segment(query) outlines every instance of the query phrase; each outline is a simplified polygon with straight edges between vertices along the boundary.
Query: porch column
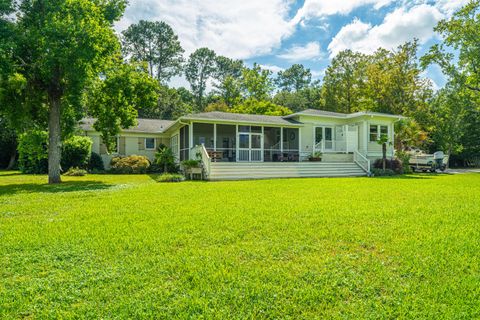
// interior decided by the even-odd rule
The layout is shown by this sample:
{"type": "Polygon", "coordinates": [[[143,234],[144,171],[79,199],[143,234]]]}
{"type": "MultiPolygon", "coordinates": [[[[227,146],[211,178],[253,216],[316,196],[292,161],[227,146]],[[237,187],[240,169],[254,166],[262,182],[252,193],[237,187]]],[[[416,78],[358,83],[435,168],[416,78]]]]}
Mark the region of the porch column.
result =
{"type": "Polygon", "coordinates": [[[302,149],[301,129],[299,127],[298,129],[298,147],[299,153],[298,158],[299,156],[299,162],[301,161],[302,149]]]}
{"type": "Polygon", "coordinates": [[[236,143],[235,144],[235,150],[236,148],[235,152],[236,156],[235,155],[236,161],[237,163],[239,159],[239,138],[238,129],[238,125],[239,124],[235,125],[236,129],[235,138],[236,143]]]}
{"type": "Polygon", "coordinates": [[[391,134],[392,150],[391,148],[392,157],[394,157],[395,153],[395,146],[394,142],[395,144],[394,135],[394,123],[392,123],[391,126],[391,134]]]}

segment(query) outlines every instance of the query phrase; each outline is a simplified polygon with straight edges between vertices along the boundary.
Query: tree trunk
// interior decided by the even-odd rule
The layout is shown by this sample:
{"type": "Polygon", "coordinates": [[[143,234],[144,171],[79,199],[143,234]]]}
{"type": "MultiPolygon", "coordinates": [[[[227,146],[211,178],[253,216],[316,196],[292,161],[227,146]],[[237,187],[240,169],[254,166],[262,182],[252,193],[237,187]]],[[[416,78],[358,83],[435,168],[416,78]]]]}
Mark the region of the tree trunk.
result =
{"type": "Polygon", "coordinates": [[[49,119],[48,123],[49,133],[48,158],[48,180],[49,184],[61,183],[60,169],[61,151],[61,135],[60,118],[61,114],[60,107],[60,95],[55,95],[50,97],[49,114],[49,119]]]}
{"type": "Polygon", "coordinates": [[[387,170],[386,169],[386,153],[387,149],[386,147],[386,143],[383,143],[382,146],[382,156],[383,154],[382,159],[383,171],[387,170]]]}
{"type": "Polygon", "coordinates": [[[15,145],[15,148],[13,148],[10,158],[8,166],[7,166],[6,170],[12,170],[14,167],[16,160],[16,153],[17,153],[16,149],[17,149],[15,145]]]}

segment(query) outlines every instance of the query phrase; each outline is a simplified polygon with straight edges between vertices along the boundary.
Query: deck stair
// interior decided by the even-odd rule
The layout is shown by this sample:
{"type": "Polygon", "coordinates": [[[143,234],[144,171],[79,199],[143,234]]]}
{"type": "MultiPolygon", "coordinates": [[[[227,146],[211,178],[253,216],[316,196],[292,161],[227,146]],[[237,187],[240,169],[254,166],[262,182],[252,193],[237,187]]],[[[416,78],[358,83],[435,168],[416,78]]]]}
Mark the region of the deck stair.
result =
{"type": "Polygon", "coordinates": [[[281,178],[314,177],[338,177],[361,176],[365,176],[366,173],[360,166],[353,162],[261,162],[256,163],[226,162],[212,162],[210,165],[210,171],[209,180],[233,180],[256,179],[281,178]]]}

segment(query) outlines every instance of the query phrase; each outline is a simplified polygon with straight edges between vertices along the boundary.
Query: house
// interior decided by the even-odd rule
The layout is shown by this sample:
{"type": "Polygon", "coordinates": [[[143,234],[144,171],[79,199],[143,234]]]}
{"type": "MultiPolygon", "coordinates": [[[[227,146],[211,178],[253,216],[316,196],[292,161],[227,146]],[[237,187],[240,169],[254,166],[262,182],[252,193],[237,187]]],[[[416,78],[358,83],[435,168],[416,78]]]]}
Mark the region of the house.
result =
{"type": "MultiPolygon", "coordinates": [[[[377,141],[380,135],[387,135],[390,141],[394,141],[394,123],[404,117],[400,116],[365,111],[348,114],[310,109],[285,116],[273,116],[229,113],[221,112],[209,112],[186,115],[174,121],[146,119],[138,119],[138,125],[122,131],[117,140],[117,148],[113,154],[108,154],[98,132],[93,129],[94,119],[88,118],[82,120],[80,127],[93,141],[93,151],[99,153],[108,167],[111,157],[115,155],[145,155],[153,161],[156,149],[160,143],[169,146],[175,153],[179,162],[188,159],[201,159],[207,178],[212,180],[280,177],[350,176],[365,175],[370,171],[370,162],[382,156],[382,148],[377,141]],[[308,161],[311,156],[321,152],[322,162],[308,161]]],[[[387,145],[387,156],[394,157],[394,150],[392,145],[387,145]]]]}

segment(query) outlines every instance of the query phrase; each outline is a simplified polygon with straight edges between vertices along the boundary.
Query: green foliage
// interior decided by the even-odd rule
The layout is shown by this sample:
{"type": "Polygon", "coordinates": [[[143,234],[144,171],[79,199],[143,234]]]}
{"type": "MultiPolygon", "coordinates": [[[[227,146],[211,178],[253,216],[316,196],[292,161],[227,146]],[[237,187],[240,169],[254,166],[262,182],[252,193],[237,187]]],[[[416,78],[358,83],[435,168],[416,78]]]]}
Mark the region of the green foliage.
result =
{"type": "Polygon", "coordinates": [[[36,319],[87,317],[97,319],[119,318],[202,319],[360,319],[476,319],[480,313],[478,294],[480,187],[479,174],[394,176],[390,178],[277,179],[256,181],[186,182],[177,184],[157,183],[149,175],[89,175],[85,177],[65,177],[62,185],[46,185],[44,176],[15,175],[0,172],[0,212],[2,241],[0,247],[0,281],[5,290],[0,290],[0,319],[15,319],[27,316],[36,319]]]}
{"type": "Polygon", "coordinates": [[[229,111],[233,113],[256,114],[267,115],[282,116],[291,114],[292,112],[291,110],[283,106],[277,105],[270,101],[258,101],[255,99],[246,99],[243,103],[236,106],[229,110],[229,111]]]}
{"type": "Polygon", "coordinates": [[[127,128],[135,125],[138,107],[147,110],[157,107],[158,91],[159,85],[145,70],[142,65],[130,64],[125,64],[120,61],[117,64],[104,73],[104,77],[96,79],[90,89],[90,94],[88,100],[88,104],[91,116],[97,119],[93,126],[95,130],[101,133],[102,139],[106,146],[108,151],[112,151],[117,136],[120,132],[121,128],[127,128]]]}
{"type": "Polygon", "coordinates": [[[123,157],[116,157],[112,158],[111,163],[111,167],[110,171],[113,173],[126,174],[139,174],[146,173],[150,165],[150,162],[147,157],[135,155],[123,157]]]}
{"type": "Polygon", "coordinates": [[[76,167],[71,167],[62,175],[67,176],[85,176],[87,173],[87,171],[83,169],[76,167]]]}
{"type": "Polygon", "coordinates": [[[177,89],[161,85],[158,90],[158,98],[156,106],[150,105],[151,106],[139,105],[138,108],[138,116],[141,118],[164,119],[169,120],[175,120],[182,116],[193,112],[193,107],[185,102],[177,89]]]}
{"type": "Polygon", "coordinates": [[[88,165],[88,170],[91,172],[100,172],[105,170],[104,165],[102,158],[98,153],[92,152],[90,156],[89,162],[88,165]]]}
{"type": "Polygon", "coordinates": [[[381,177],[384,176],[394,176],[397,174],[394,170],[388,169],[383,170],[382,168],[374,168],[371,173],[372,173],[373,176],[381,177]]]}
{"type": "Polygon", "coordinates": [[[449,19],[441,20],[433,30],[442,37],[442,42],[438,44],[433,45],[430,50],[422,59],[423,66],[426,67],[431,64],[437,64],[448,78],[451,85],[460,87],[465,89],[476,96],[480,95],[480,73],[478,68],[480,53],[480,47],[477,42],[480,37],[480,0],[471,1],[458,11],[449,19]]]}
{"type": "MultiPolygon", "coordinates": [[[[385,170],[390,170],[394,172],[396,174],[402,174],[404,173],[403,168],[403,164],[401,160],[397,158],[393,158],[395,159],[386,159],[385,162],[386,166],[385,170]]],[[[373,164],[373,168],[378,169],[382,169],[383,171],[383,159],[376,159],[373,164]]]]}
{"type": "Polygon", "coordinates": [[[290,92],[293,91],[298,91],[309,87],[311,83],[312,79],[312,75],[310,69],[306,68],[300,64],[293,64],[291,67],[283,71],[279,71],[275,80],[275,83],[281,91],[286,91],[290,92]]]}
{"type": "Polygon", "coordinates": [[[164,145],[159,145],[157,149],[157,151],[155,155],[155,163],[158,165],[163,167],[163,172],[166,173],[171,172],[175,172],[176,165],[175,160],[175,155],[172,150],[171,148],[167,147],[164,145]]]}
{"type": "Polygon", "coordinates": [[[321,88],[315,85],[296,91],[292,92],[286,91],[281,91],[276,94],[273,99],[274,103],[288,108],[294,112],[302,111],[309,108],[314,109],[322,109],[323,107],[321,104],[321,88]]]}
{"type": "Polygon", "coordinates": [[[18,146],[19,160],[19,168],[21,172],[32,174],[42,174],[47,172],[48,168],[48,132],[37,130],[33,130],[24,133],[19,136],[18,146]]]}
{"type": "Polygon", "coordinates": [[[192,160],[185,160],[181,162],[182,166],[186,169],[194,168],[198,168],[200,165],[201,161],[200,160],[196,160],[190,159],[192,160]]]}
{"type": "Polygon", "coordinates": [[[245,67],[242,72],[241,85],[242,90],[243,88],[243,94],[246,99],[267,100],[270,98],[270,94],[274,91],[274,84],[271,78],[272,71],[263,69],[255,62],[251,69],[245,67]]]}
{"type": "Polygon", "coordinates": [[[185,68],[185,76],[191,87],[191,89],[195,98],[195,102],[197,110],[202,111],[204,110],[204,99],[207,82],[216,72],[216,56],[215,52],[207,48],[200,48],[191,54],[185,68]]]}
{"type": "Polygon", "coordinates": [[[62,155],[61,164],[63,170],[67,170],[73,167],[85,169],[88,166],[91,154],[92,145],[92,141],[89,137],[79,136],[72,136],[72,137],[64,141],[62,145],[62,155]]]}
{"type": "Polygon", "coordinates": [[[149,21],[141,20],[136,24],[131,24],[126,30],[122,32],[122,48],[126,56],[130,56],[132,61],[144,61],[148,63],[148,69],[151,76],[155,76],[157,80],[164,84],[168,82],[173,76],[181,74],[182,70],[183,56],[184,51],[177,36],[169,25],[162,21],[149,21]]]}
{"type": "Polygon", "coordinates": [[[184,176],[180,174],[164,173],[157,177],[156,180],[158,182],[180,182],[185,180],[185,178],[184,176]]]}
{"type": "Polygon", "coordinates": [[[398,150],[395,155],[399,160],[402,163],[403,173],[407,174],[412,173],[412,171],[409,162],[411,157],[409,153],[401,150],[398,150]]]}

